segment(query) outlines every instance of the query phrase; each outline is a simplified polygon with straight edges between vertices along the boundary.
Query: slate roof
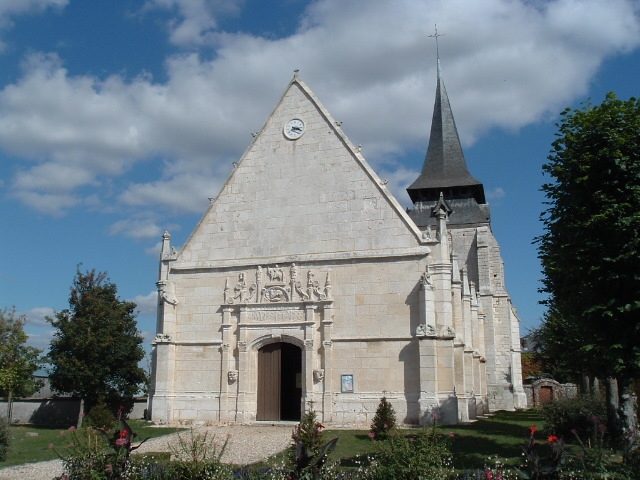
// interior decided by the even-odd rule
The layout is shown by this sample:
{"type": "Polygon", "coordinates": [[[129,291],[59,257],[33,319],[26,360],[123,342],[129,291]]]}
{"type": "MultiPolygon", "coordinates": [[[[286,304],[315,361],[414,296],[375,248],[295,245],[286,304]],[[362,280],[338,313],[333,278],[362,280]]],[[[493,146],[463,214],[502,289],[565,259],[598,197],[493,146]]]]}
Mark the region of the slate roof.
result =
{"type": "Polygon", "coordinates": [[[431,133],[422,171],[416,180],[407,190],[411,199],[414,203],[426,197],[436,199],[440,196],[440,192],[457,187],[472,187],[471,189],[465,188],[461,190],[472,190],[478,203],[485,203],[483,185],[469,173],[460,142],[458,132],[440,70],[440,63],[438,59],[438,83],[436,91],[436,97],[431,124],[431,133]]]}
{"type": "MultiPolygon", "coordinates": [[[[437,87],[428,148],[420,176],[406,189],[417,210],[424,210],[420,216],[424,216],[426,203],[435,205],[442,192],[446,201],[457,203],[458,209],[450,219],[454,223],[483,223],[489,220],[483,185],[471,175],[468,170],[449,100],[441,73],[440,64],[438,59],[437,87]],[[461,212],[460,207],[466,210],[461,212]]],[[[418,225],[425,223],[423,219],[418,225]]]]}

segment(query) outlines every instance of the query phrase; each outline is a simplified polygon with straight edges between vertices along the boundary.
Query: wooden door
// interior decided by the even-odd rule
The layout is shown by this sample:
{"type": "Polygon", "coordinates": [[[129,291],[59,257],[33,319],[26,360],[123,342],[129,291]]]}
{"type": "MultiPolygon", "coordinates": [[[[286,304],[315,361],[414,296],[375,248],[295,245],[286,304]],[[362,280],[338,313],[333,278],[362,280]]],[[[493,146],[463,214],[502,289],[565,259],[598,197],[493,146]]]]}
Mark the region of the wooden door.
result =
{"type": "Polygon", "coordinates": [[[257,415],[257,420],[280,420],[281,364],[281,349],[279,343],[274,343],[261,348],[258,352],[258,362],[257,415]]]}
{"type": "Polygon", "coordinates": [[[288,420],[299,421],[301,417],[302,382],[301,377],[301,349],[292,344],[284,343],[273,343],[258,350],[257,420],[288,420]]]}
{"type": "Polygon", "coordinates": [[[553,400],[553,391],[551,386],[542,386],[539,390],[539,404],[540,406],[553,400]]]}

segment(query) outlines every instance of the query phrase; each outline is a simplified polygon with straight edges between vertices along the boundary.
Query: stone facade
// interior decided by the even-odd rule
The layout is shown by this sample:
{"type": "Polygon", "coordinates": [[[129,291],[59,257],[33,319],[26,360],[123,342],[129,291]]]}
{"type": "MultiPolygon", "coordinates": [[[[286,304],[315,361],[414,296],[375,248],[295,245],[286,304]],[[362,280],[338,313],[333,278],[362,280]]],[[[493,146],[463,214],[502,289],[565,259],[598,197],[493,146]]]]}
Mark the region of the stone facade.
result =
{"type": "Polygon", "coordinates": [[[392,403],[401,422],[427,424],[436,413],[445,424],[466,421],[488,411],[526,406],[519,364],[519,323],[504,287],[504,277],[498,244],[487,226],[448,229],[449,212],[446,200],[432,210],[433,226],[420,229],[305,84],[296,76],[181,250],[173,249],[168,232],[163,237],[158,286],[159,307],[150,403],[152,420],[159,422],[248,422],[263,420],[297,419],[311,403],[324,424],[361,424],[370,422],[383,392],[392,403]]]}

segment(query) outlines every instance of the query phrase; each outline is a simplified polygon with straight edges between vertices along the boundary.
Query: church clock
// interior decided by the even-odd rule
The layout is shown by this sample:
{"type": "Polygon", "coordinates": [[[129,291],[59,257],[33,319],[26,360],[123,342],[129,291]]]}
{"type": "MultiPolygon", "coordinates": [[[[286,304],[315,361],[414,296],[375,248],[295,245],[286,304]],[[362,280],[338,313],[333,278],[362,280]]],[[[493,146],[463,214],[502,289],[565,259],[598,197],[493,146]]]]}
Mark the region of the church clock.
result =
{"type": "Polygon", "coordinates": [[[283,132],[286,137],[291,140],[295,140],[301,137],[305,130],[305,123],[301,120],[296,118],[290,120],[286,123],[284,127],[283,132]]]}

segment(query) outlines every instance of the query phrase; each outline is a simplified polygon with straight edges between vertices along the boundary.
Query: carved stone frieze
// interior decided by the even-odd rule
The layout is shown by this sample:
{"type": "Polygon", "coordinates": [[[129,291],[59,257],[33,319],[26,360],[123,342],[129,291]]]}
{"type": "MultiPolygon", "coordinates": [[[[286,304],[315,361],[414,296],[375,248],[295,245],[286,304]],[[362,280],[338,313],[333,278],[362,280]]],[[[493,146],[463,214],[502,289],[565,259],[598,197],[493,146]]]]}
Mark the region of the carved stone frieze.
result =
{"type": "Polygon", "coordinates": [[[238,371],[236,370],[231,370],[229,371],[228,372],[228,381],[229,383],[233,383],[237,381],[238,377],[238,371]]]}
{"type": "Polygon", "coordinates": [[[314,382],[318,383],[324,379],[324,369],[316,369],[314,370],[313,371],[313,376],[314,382]]]}
{"type": "Polygon", "coordinates": [[[232,287],[228,279],[225,280],[224,291],[224,303],[228,305],[239,304],[254,304],[287,303],[299,301],[322,301],[331,300],[331,292],[332,286],[329,272],[325,274],[324,283],[316,279],[316,273],[310,269],[306,271],[306,286],[300,279],[300,268],[293,262],[288,269],[278,265],[264,267],[258,266],[255,271],[255,283],[247,283],[246,272],[239,272],[236,284],[232,287]]]}

